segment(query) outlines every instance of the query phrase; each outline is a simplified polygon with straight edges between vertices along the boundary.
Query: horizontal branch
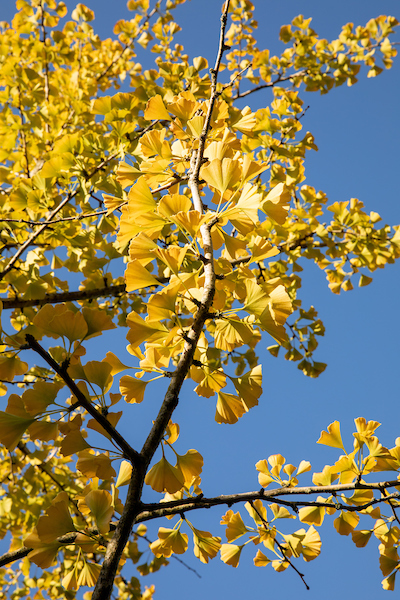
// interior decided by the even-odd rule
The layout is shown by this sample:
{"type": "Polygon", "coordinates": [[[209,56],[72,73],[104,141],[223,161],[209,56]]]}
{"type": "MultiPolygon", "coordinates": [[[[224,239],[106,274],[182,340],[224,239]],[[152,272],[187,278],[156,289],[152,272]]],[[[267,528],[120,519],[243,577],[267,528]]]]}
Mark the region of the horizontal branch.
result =
{"type": "MultiPolygon", "coordinates": [[[[331,502],[327,503],[316,501],[306,501],[298,500],[286,501],[279,498],[279,496],[296,496],[326,493],[333,495],[344,491],[367,490],[383,491],[391,487],[400,488],[400,480],[393,480],[385,482],[369,483],[339,484],[327,486],[285,487],[268,490],[262,489],[258,491],[207,498],[200,496],[183,500],[179,500],[162,503],[162,509],[159,503],[142,504],[142,510],[135,520],[136,524],[158,518],[225,504],[229,507],[234,504],[253,501],[259,499],[266,501],[272,500],[277,503],[292,507],[305,506],[317,506],[327,508],[334,508],[351,512],[361,511],[375,504],[391,501],[400,497],[400,492],[396,492],[389,495],[374,499],[362,505],[349,505],[338,502],[331,502]]],[[[0,568],[15,561],[23,558],[31,552],[34,548],[22,548],[16,551],[3,554],[0,558],[0,568]]],[[[61,545],[74,544],[78,532],[70,532],[56,539],[61,545]]],[[[110,531],[115,531],[119,521],[110,523],[110,531]]],[[[89,531],[94,535],[98,534],[98,530],[94,528],[89,531]]]]}
{"type": "Polygon", "coordinates": [[[272,500],[278,503],[289,505],[293,508],[297,506],[319,506],[327,508],[336,508],[340,510],[356,511],[363,510],[371,505],[400,497],[400,493],[395,493],[369,502],[362,506],[348,506],[338,502],[326,503],[314,501],[304,501],[295,499],[291,501],[280,500],[280,496],[296,496],[326,493],[332,495],[345,491],[366,490],[372,490],[381,491],[393,487],[400,487],[400,480],[393,480],[379,483],[364,483],[356,482],[352,484],[338,484],[327,486],[283,487],[270,490],[260,489],[262,490],[229,495],[223,495],[209,498],[201,496],[167,502],[160,503],[143,504],[142,511],[137,515],[136,523],[147,521],[165,516],[169,516],[203,508],[209,508],[220,505],[230,506],[236,504],[260,499],[266,501],[272,500]]]}
{"type": "Polygon", "coordinates": [[[126,288],[125,284],[118,284],[120,285],[108,286],[100,288],[76,291],[61,292],[46,294],[44,298],[26,299],[12,298],[2,299],[3,309],[8,309],[23,308],[37,306],[42,306],[46,304],[53,304],[65,302],[89,300],[101,297],[114,296],[118,296],[126,293],[126,288]]]}
{"type": "MultiPolygon", "coordinates": [[[[27,556],[35,548],[29,547],[24,547],[15,551],[6,553],[0,556],[0,568],[11,563],[21,559],[27,556]]],[[[78,535],[83,533],[75,530],[55,539],[60,545],[69,545],[74,544],[76,539],[78,535]]],[[[99,531],[95,528],[91,528],[84,534],[99,535],[99,531]]],[[[116,523],[110,523],[110,531],[114,531],[116,527],[116,523]]]]}

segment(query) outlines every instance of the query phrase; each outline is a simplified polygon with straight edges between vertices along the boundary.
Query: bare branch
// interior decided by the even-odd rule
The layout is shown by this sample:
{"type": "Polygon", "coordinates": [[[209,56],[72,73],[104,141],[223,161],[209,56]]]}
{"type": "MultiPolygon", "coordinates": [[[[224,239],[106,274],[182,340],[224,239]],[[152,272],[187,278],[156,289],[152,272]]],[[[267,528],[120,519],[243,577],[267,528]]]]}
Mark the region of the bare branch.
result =
{"type": "Polygon", "coordinates": [[[387,482],[373,483],[338,484],[327,486],[284,487],[268,490],[262,489],[257,491],[228,495],[223,495],[209,498],[201,496],[168,502],[147,504],[142,505],[142,511],[138,514],[136,522],[142,522],[165,516],[175,515],[203,508],[210,508],[214,506],[223,505],[231,506],[235,504],[252,501],[259,499],[266,501],[273,501],[290,507],[307,506],[318,506],[328,508],[335,508],[352,512],[363,510],[374,504],[381,503],[399,497],[400,493],[396,492],[388,497],[383,496],[360,506],[352,506],[335,502],[328,503],[315,501],[297,500],[286,501],[280,500],[281,496],[296,496],[318,494],[332,494],[360,489],[378,491],[390,488],[400,488],[400,480],[392,480],[387,482]]]}

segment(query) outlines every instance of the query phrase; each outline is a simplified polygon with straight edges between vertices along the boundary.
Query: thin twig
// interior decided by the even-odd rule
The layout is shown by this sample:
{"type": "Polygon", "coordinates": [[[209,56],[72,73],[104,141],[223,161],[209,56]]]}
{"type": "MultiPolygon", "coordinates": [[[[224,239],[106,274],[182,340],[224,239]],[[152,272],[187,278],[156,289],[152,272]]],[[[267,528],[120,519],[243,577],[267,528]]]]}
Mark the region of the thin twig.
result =
{"type": "Polygon", "coordinates": [[[30,179],[30,172],[27,145],[26,137],[24,129],[25,121],[22,109],[21,94],[20,88],[18,86],[18,109],[20,114],[21,126],[20,132],[23,150],[24,155],[26,164],[26,177],[30,179]]]}
{"type": "Polygon", "coordinates": [[[144,29],[147,25],[152,16],[159,10],[155,6],[150,12],[146,14],[145,19],[143,23],[136,34],[129,43],[126,43],[121,51],[118,56],[114,59],[112,61],[96,78],[97,82],[101,80],[110,70],[122,57],[125,53],[130,47],[138,36],[142,33],[144,29]]]}
{"type": "MultiPolygon", "coordinates": [[[[283,560],[288,563],[293,570],[297,573],[303,582],[307,590],[310,589],[304,578],[304,574],[301,573],[286,555],[285,549],[275,537],[274,542],[278,547],[282,555],[283,560]]],[[[255,506],[252,500],[249,503],[261,520],[266,530],[268,530],[269,526],[268,522],[264,518],[255,506]]]]}

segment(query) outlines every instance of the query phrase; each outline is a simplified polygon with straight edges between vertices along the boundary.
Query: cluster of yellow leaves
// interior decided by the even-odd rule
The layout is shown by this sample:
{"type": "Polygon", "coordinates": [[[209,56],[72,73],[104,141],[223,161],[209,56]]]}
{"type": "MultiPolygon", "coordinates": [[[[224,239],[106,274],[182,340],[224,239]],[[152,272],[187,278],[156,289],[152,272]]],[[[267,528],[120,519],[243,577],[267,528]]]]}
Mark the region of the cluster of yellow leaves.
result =
{"type": "MultiPolygon", "coordinates": [[[[252,526],[246,525],[239,513],[229,509],[222,518],[221,524],[226,526],[226,543],[220,544],[221,540],[210,533],[197,531],[190,522],[185,521],[194,532],[194,553],[201,561],[206,562],[220,551],[221,560],[229,565],[237,567],[244,547],[251,542],[257,545],[261,544],[276,557],[269,558],[259,549],[253,561],[256,566],[271,566],[279,572],[289,567],[292,559],[302,556],[305,561],[315,560],[321,551],[321,539],[315,527],[321,526],[325,516],[336,515],[333,525],[340,535],[351,535],[356,547],[364,547],[373,535],[379,540],[380,566],[385,578],[382,583],[384,589],[394,589],[395,578],[399,568],[400,530],[393,515],[387,516],[381,511],[383,506],[398,507],[397,492],[390,494],[377,486],[378,497],[374,496],[374,491],[363,478],[368,474],[389,471],[400,472],[400,437],[396,441],[396,446],[390,449],[384,448],[375,435],[379,422],[355,418],[354,449],[349,455],[345,451],[338,422],[334,422],[322,433],[318,443],[340,449],[345,452],[333,466],[326,466],[321,473],[314,473],[312,479],[316,492],[321,486],[321,493],[325,493],[294,512],[292,503],[288,502],[288,507],[281,505],[279,494],[273,492],[277,503],[259,499],[246,503],[245,508],[254,522],[252,526]],[[309,526],[307,530],[303,528],[289,533],[278,530],[276,522],[281,519],[297,519],[309,526]],[[327,498],[323,487],[347,484],[358,483],[349,496],[345,491],[332,492],[327,498]],[[368,529],[356,529],[364,515],[374,521],[368,529]],[[232,543],[244,536],[249,538],[240,545],[232,543]]],[[[259,482],[264,488],[275,482],[281,490],[298,487],[297,476],[311,470],[309,461],[302,461],[297,469],[278,454],[257,462],[256,467],[259,472],[259,482]],[[289,479],[282,479],[283,472],[289,479]]],[[[179,531],[185,522],[181,518],[173,529],[160,528],[158,538],[150,547],[156,555],[168,557],[173,553],[182,553],[187,550],[188,537],[179,531]]]]}
{"type": "MultiPolygon", "coordinates": [[[[187,184],[209,106],[211,79],[203,56],[190,60],[173,36],[179,29],[170,12],[185,0],[167,1],[164,13],[159,6],[151,23],[148,0],[128,0],[134,18],[115,24],[116,40],[101,40],[93,31],[94,12],[80,3],[65,22],[67,9],[63,1],[18,0],[14,22],[0,24],[0,125],[1,293],[29,304],[13,311],[9,322],[15,333],[1,331],[0,380],[33,386],[20,394],[10,394],[6,410],[0,413],[0,442],[17,456],[10,478],[6,452],[2,450],[1,480],[8,485],[8,496],[0,496],[1,535],[13,531],[12,551],[23,543],[33,549],[29,559],[48,569],[61,548],[65,560],[36,583],[56,597],[96,581],[100,567],[88,559],[93,551],[101,555],[114,513],[123,510],[117,491],[131,480],[132,466],[124,460],[116,475],[109,452],[92,450],[84,429],[86,415],[75,405],[76,397],[60,399],[64,382],[47,368],[21,360],[26,335],[59,340],[48,354],[77,382],[80,390],[115,427],[123,413],[110,410],[123,396],[128,403],[141,404],[152,378],[169,377],[181,354],[186,335],[199,306],[205,283],[201,226],[211,224],[217,290],[188,375],[202,398],[217,397],[215,421],[232,424],[257,404],[262,392],[261,368],[254,351],[264,331],[276,340],[270,354],[277,355],[281,345],[307,376],[318,376],[326,366],[312,359],[323,327],[314,308],[304,311],[296,294],[301,285],[299,259],[309,258],[325,271],[333,293],[352,289],[351,276],[360,272],[359,286],[371,282],[367,274],[400,257],[399,228],[377,227],[378,213],[366,214],[358,200],[331,205],[332,222],[324,223],[325,195],[304,184],[306,151],[317,150],[312,133],[302,131],[303,104],[298,88],[325,93],[335,85],[354,84],[361,64],[368,66],[368,76],[379,75],[378,53],[388,69],[396,52],[389,39],[397,22],[391,17],[378,17],[363,27],[345,26],[337,41],[321,40],[302,16],[280,30],[287,47],[280,58],[256,47],[253,6],[249,0],[231,0],[225,65],[232,82],[219,83],[200,173],[203,212],[195,211],[187,184]],[[103,361],[83,361],[86,341],[117,325],[128,325],[129,366],[109,351],[103,361]],[[273,88],[271,106],[258,110],[235,108],[234,101],[263,85],[273,88]],[[155,67],[145,70],[136,61],[136,43],[156,53],[155,67]],[[134,360],[137,372],[119,377],[119,393],[111,392],[115,376],[130,368],[134,360]],[[67,303],[40,305],[57,293],[66,293],[67,303]],[[57,539],[71,533],[78,552],[57,539]],[[79,280],[79,285],[78,306],[67,299],[79,280]],[[117,92],[128,75],[133,92],[117,92]],[[293,310],[299,311],[287,332],[284,327],[293,310]],[[76,533],[94,527],[94,538],[76,533]],[[237,366],[235,377],[227,371],[230,361],[237,366]],[[125,279],[120,275],[122,261],[127,261],[125,279]],[[48,493],[66,489],[50,501],[48,493]],[[76,455],[76,473],[68,462],[76,455]]],[[[299,519],[311,527],[279,534],[273,521],[294,516],[284,507],[270,503],[271,519],[260,500],[246,507],[256,526],[249,528],[230,509],[223,518],[229,543],[190,524],[196,556],[205,563],[219,552],[223,561],[237,567],[244,544],[262,544],[275,555],[271,561],[259,550],[254,563],[284,570],[293,556],[311,560],[319,554],[320,540],[315,528],[337,508],[319,506],[325,502],[320,496],[316,506],[300,508],[299,519]],[[251,538],[240,546],[231,543],[248,532],[251,538]]],[[[354,450],[312,477],[316,486],[353,482],[370,473],[399,469],[399,447],[384,449],[374,435],[377,424],[358,419],[354,450]]],[[[178,436],[179,426],[169,423],[164,441],[162,458],[147,472],[146,483],[170,500],[200,494],[201,454],[193,449],[180,456],[172,447],[178,436]],[[175,465],[164,458],[166,450],[175,452],[175,465]]],[[[384,587],[392,589],[399,562],[397,527],[373,505],[359,511],[377,520],[371,530],[355,530],[359,518],[355,511],[342,510],[334,525],[340,534],[351,534],[357,546],[364,546],[373,533],[379,539],[384,587]]],[[[277,454],[257,463],[260,484],[296,488],[299,476],[311,467],[303,460],[297,469],[277,454]]],[[[172,529],[160,528],[157,540],[150,545],[156,559],[137,568],[142,575],[157,570],[172,553],[185,553],[189,536],[180,532],[181,522],[172,529]]],[[[121,598],[152,598],[153,587],[142,594],[136,577],[128,582],[118,574],[115,582],[121,598]]],[[[358,490],[341,502],[356,508],[372,501],[373,492],[358,490]]],[[[321,436],[320,442],[344,450],[336,422],[321,436]]],[[[123,555],[135,563],[141,558],[135,538],[123,555]]],[[[85,425],[109,440],[109,435],[93,417],[85,425]]],[[[26,562],[22,594],[29,595],[33,586],[26,562]]]]}

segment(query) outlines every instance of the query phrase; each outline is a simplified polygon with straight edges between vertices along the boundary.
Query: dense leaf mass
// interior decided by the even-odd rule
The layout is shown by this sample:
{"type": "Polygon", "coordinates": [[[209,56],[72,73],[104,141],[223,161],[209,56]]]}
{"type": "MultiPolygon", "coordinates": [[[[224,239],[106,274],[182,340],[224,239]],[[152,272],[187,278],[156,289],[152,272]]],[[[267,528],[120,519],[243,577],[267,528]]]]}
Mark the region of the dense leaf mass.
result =
{"type": "Polygon", "coordinates": [[[368,213],[359,199],[329,205],[325,194],[304,183],[306,153],[317,150],[312,133],[303,130],[304,91],[327,93],[335,86],[355,84],[362,68],[370,78],[391,67],[396,51],[390,40],[398,21],[382,15],[362,26],[345,25],[337,40],[322,40],[301,15],[280,29],[285,50],[279,57],[257,47],[254,8],[249,0],[227,0],[222,8],[220,40],[214,67],[201,56],[191,59],[173,39],[179,29],[174,10],[186,0],[129,0],[132,19],[115,23],[115,39],[101,40],[92,27],[94,12],[80,3],[68,16],[65,4],[54,0],[17,0],[13,23],[0,22],[0,220],[2,317],[0,368],[0,389],[8,404],[0,414],[1,467],[0,536],[13,535],[9,552],[1,558],[0,582],[6,598],[27,598],[38,587],[35,598],[73,598],[81,585],[95,589],[84,598],[153,598],[154,585],[142,590],[137,577],[125,578],[133,563],[141,576],[150,574],[190,548],[203,564],[219,555],[224,563],[237,568],[244,546],[255,544],[254,564],[281,571],[293,567],[300,556],[307,562],[318,557],[322,545],[317,528],[331,515],[338,534],[351,535],[356,547],[364,547],[373,535],[378,539],[384,589],[392,589],[399,568],[398,479],[377,483],[367,475],[400,470],[400,437],[393,448],[383,448],[375,434],[379,423],[358,417],[352,446],[342,440],[337,420],[322,433],[319,442],[343,452],[335,463],[301,483],[312,465],[302,459],[296,468],[277,453],[256,463],[261,491],[205,499],[200,488],[203,458],[198,450],[174,450],[180,427],[172,419],[184,380],[191,380],[197,396],[215,399],[215,421],[233,425],[262,400],[262,371],[256,344],[268,338],[271,356],[283,354],[308,376],[317,378],[327,366],[313,357],[325,328],[313,306],[303,308],[300,295],[302,264],[307,259],[323,270],[334,294],[371,283],[371,273],[400,257],[400,228],[382,224],[378,212],[368,213]],[[165,397],[142,449],[117,431],[126,403],[143,403],[155,380],[165,379],[165,397]],[[101,361],[86,356],[86,340],[127,325],[127,352],[105,352],[101,361]],[[223,503],[229,507],[221,519],[227,539],[196,528],[187,513],[223,503]],[[266,87],[271,89],[271,104],[255,111],[242,100],[266,87]],[[136,60],[139,45],[154,54],[152,68],[145,69],[136,60]],[[142,504],[142,489],[145,484],[163,496],[157,504],[142,504]],[[147,538],[145,521],[161,519],[157,540],[147,538]],[[278,519],[293,519],[291,534],[279,529],[278,519]],[[139,562],[145,547],[152,549],[153,560],[139,562]],[[33,577],[31,562],[44,570],[33,577]],[[156,463],[152,458],[160,447],[163,455],[156,463]],[[245,504],[241,513],[231,509],[234,504],[245,504]]]}

